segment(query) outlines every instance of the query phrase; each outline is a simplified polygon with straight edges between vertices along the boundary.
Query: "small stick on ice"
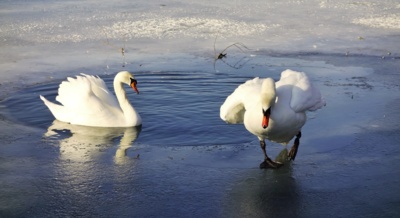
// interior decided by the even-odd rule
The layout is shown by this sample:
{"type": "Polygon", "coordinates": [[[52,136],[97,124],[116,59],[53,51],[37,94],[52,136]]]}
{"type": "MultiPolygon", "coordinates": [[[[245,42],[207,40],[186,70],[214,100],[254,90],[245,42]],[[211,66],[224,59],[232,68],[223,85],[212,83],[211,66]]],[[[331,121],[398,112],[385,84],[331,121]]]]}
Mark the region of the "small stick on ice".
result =
{"type": "Polygon", "coordinates": [[[123,58],[122,67],[125,67],[126,62],[125,60],[125,56],[126,48],[125,50],[126,44],[126,40],[124,40],[124,44],[123,47],[119,47],[114,45],[110,43],[106,32],[104,32],[104,33],[106,37],[106,42],[105,44],[111,47],[118,48],[118,51],[120,51],[123,58]]]}
{"type": "MultiPolygon", "coordinates": [[[[230,65],[222,59],[227,57],[227,53],[225,53],[229,48],[234,47],[238,48],[241,52],[246,53],[244,50],[244,49],[248,50],[252,50],[250,49],[242,43],[238,42],[232,44],[228,46],[223,50],[217,54],[215,46],[217,38],[217,36],[215,37],[214,46],[214,55],[215,53],[214,60],[214,69],[215,71],[215,67],[216,61],[220,60],[222,61],[229,66],[233,68],[238,69],[244,65],[245,64],[239,64],[244,58],[241,59],[233,65],[230,65]]],[[[248,61],[244,62],[247,63],[248,61]]]]}

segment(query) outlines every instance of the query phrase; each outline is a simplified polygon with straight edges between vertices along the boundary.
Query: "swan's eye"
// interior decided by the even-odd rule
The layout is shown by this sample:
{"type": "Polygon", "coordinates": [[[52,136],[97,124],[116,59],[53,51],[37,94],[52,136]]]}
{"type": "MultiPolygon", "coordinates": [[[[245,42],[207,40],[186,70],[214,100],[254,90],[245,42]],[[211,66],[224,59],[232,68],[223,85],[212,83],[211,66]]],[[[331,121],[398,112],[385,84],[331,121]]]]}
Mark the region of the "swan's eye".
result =
{"type": "Polygon", "coordinates": [[[270,109],[272,108],[268,108],[267,110],[262,109],[263,115],[265,116],[269,116],[270,114],[270,109]]]}
{"type": "Polygon", "coordinates": [[[137,84],[137,80],[132,78],[130,78],[131,82],[132,85],[132,83],[136,85],[137,84]]]}

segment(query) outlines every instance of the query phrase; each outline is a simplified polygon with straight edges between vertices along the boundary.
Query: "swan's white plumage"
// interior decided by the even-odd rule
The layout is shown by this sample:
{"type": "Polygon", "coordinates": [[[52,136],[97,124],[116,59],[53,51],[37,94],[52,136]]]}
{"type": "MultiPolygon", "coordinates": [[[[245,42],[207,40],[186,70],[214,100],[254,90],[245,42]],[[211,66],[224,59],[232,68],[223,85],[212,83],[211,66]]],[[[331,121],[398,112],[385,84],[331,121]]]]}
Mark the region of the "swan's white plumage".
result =
{"type": "Polygon", "coordinates": [[[58,91],[58,95],[56,99],[61,105],[50,102],[42,96],[39,96],[55,117],[58,120],[72,124],[88,126],[109,127],[117,127],[136,126],[141,124],[141,120],[140,116],[130,104],[126,98],[126,94],[121,84],[125,84],[129,85],[130,78],[134,78],[128,71],[122,71],[115,76],[114,83],[115,93],[120,96],[121,102],[111,93],[101,78],[94,76],[83,74],[74,78],[68,77],[67,81],[63,81],[60,85],[58,91]]]}
{"type": "Polygon", "coordinates": [[[262,79],[257,77],[252,80],[248,80],[243,84],[236,88],[236,90],[230,95],[229,95],[220,109],[220,118],[228,123],[233,124],[243,123],[244,119],[244,114],[247,108],[253,107],[253,104],[260,101],[259,96],[261,92],[262,79]],[[254,93],[259,93],[255,96],[254,93]]]}
{"type": "Polygon", "coordinates": [[[299,132],[306,121],[306,111],[313,111],[325,106],[325,101],[321,96],[320,92],[311,82],[305,73],[287,70],[282,72],[280,80],[275,83],[276,91],[275,103],[271,108],[271,112],[269,125],[266,129],[262,128],[262,100],[261,96],[262,90],[262,85],[265,79],[256,78],[247,81],[241,85],[230,95],[227,98],[220,109],[220,118],[230,124],[244,123],[247,130],[255,135],[261,140],[267,139],[281,143],[287,143],[299,132]]]}

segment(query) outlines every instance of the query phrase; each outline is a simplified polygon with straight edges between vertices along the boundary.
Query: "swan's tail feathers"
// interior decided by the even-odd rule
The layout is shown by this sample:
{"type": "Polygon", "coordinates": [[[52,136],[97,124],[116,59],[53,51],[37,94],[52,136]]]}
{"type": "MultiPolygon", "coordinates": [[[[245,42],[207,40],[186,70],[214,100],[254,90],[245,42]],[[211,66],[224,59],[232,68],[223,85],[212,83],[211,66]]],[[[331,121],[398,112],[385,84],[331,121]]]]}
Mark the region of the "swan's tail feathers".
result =
{"type": "Polygon", "coordinates": [[[315,111],[325,106],[326,106],[326,102],[324,98],[322,96],[321,98],[317,99],[317,101],[312,107],[307,110],[311,111],[315,111]]]}
{"type": "Polygon", "coordinates": [[[56,104],[47,100],[46,98],[41,95],[40,94],[40,98],[49,109],[55,118],[60,121],[66,122],[70,122],[69,119],[70,121],[68,114],[70,113],[66,113],[65,108],[64,106],[56,104]]]}

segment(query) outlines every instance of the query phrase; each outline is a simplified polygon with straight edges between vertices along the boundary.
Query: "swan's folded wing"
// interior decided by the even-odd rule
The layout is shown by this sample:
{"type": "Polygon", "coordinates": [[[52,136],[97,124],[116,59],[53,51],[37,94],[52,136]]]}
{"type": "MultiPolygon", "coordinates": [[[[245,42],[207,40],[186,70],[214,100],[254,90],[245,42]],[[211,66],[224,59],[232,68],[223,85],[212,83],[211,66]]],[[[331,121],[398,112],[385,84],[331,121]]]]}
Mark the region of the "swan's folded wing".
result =
{"type": "Polygon", "coordinates": [[[263,80],[257,77],[252,80],[249,80],[245,83],[236,88],[234,92],[230,95],[227,98],[220,108],[220,118],[228,123],[233,124],[243,123],[244,119],[244,114],[247,108],[250,106],[251,102],[257,102],[252,100],[253,99],[259,98],[259,94],[261,89],[261,85],[263,80]]]}
{"type": "Polygon", "coordinates": [[[242,102],[239,101],[230,95],[225,101],[223,105],[221,106],[220,111],[220,118],[226,122],[232,124],[244,123],[243,122],[244,118],[245,108],[242,102]]]}
{"type": "Polygon", "coordinates": [[[287,71],[282,72],[280,81],[279,82],[279,86],[288,85],[293,85],[292,94],[290,104],[291,108],[296,112],[313,111],[325,106],[325,101],[322,97],[319,89],[314,86],[309,79],[306,74],[302,72],[298,72],[290,70],[285,70],[287,71]]]}

